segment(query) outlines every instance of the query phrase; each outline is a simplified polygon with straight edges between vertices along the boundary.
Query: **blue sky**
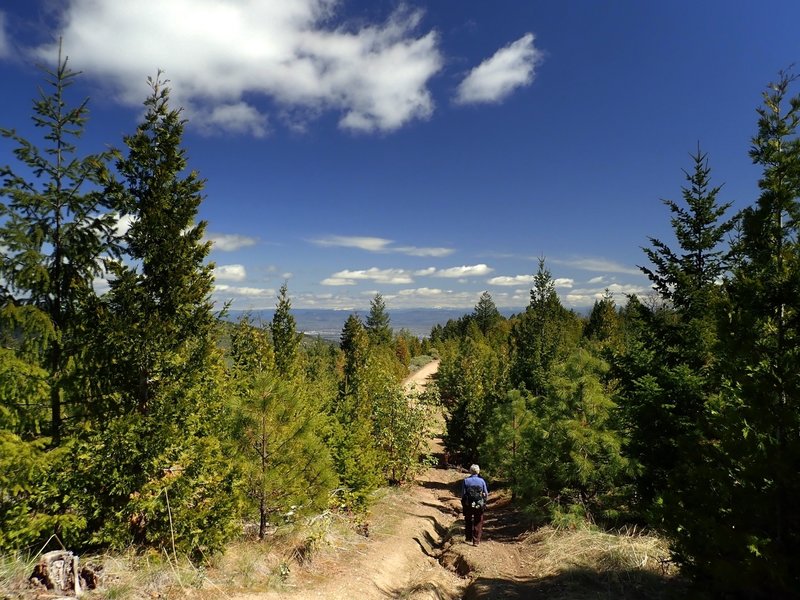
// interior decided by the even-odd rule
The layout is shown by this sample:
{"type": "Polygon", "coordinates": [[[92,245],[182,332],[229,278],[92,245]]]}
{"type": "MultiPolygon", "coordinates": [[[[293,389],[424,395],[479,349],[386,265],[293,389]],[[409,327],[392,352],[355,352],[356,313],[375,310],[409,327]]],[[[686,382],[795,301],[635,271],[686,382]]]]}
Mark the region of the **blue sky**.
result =
{"type": "MultiPolygon", "coordinates": [[[[623,303],[625,293],[648,293],[648,281],[638,272],[648,235],[672,243],[668,213],[660,198],[680,199],[683,173],[698,142],[708,154],[714,183],[725,183],[720,199],[741,208],[756,200],[758,172],[747,155],[762,91],[778,72],[800,58],[800,3],[793,1],[507,1],[439,0],[432,2],[293,0],[8,0],[0,4],[0,124],[34,138],[30,124],[31,104],[42,78],[34,65],[55,63],[55,41],[60,35],[72,67],[83,72],[73,100],[90,97],[91,118],[81,148],[86,154],[107,145],[122,146],[122,136],[134,130],[147,90],[146,78],[162,68],[189,122],[184,141],[191,165],[208,181],[200,216],[207,221],[217,272],[216,300],[232,299],[234,308],[272,308],[278,287],[287,280],[294,307],[363,309],[378,291],[392,307],[472,307],[485,289],[502,308],[526,306],[538,257],[544,256],[566,306],[586,308],[608,288],[623,303]]],[[[14,164],[9,143],[0,142],[0,164],[14,164]]]]}

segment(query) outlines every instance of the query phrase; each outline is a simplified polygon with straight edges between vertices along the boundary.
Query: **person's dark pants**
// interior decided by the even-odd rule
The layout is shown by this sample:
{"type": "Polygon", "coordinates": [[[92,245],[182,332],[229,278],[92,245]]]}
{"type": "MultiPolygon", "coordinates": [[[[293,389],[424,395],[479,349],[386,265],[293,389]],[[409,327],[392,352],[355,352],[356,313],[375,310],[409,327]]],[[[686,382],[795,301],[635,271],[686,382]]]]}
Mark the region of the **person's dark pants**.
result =
{"type": "Polygon", "coordinates": [[[484,508],[476,509],[469,506],[463,506],[465,521],[465,533],[466,541],[475,543],[477,545],[481,540],[482,530],[484,518],[484,508]]]}

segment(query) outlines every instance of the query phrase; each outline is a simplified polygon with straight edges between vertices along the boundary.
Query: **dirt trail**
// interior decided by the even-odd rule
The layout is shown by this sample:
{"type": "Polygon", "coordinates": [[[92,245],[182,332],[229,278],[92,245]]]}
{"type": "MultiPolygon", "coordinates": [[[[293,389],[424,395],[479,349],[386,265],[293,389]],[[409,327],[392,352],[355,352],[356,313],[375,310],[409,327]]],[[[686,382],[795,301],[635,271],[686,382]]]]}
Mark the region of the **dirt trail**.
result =
{"type": "MultiPolygon", "coordinates": [[[[462,469],[444,464],[441,438],[437,436],[431,442],[431,452],[439,461],[437,466],[428,469],[412,484],[402,489],[391,491],[373,507],[368,519],[369,535],[358,542],[315,557],[305,572],[293,572],[291,581],[284,591],[234,596],[238,600],[270,600],[277,597],[300,600],[324,598],[334,600],[402,598],[412,600],[454,600],[460,598],[516,597],[514,589],[520,573],[529,571],[516,547],[505,543],[516,539],[525,530],[514,521],[515,513],[504,510],[507,500],[495,497],[490,499],[484,531],[484,541],[478,548],[464,543],[459,497],[460,483],[465,474],[462,469]]],[[[404,381],[405,390],[421,390],[438,368],[438,361],[433,361],[404,381]]]]}

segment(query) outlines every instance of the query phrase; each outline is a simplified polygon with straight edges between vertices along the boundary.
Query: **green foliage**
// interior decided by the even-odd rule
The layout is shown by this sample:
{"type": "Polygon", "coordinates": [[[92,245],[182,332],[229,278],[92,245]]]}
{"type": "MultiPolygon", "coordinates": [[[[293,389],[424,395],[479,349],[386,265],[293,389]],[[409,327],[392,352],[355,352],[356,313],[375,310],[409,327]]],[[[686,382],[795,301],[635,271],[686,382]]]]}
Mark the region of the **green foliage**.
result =
{"type": "Polygon", "coordinates": [[[40,543],[53,531],[67,531],[80,526],[80,521],[75,515],[68,512],[64,513],[54,510],[49,501],[49,489],[42,485],[47,471],[60,463],[64,456],[63,449],[45,450],[45,440],[26,441],[11,432],[0,429],[0,551],[30,549],[33,544],[40,543]]]}
{"type": "Polygon", "coordinates": [[[721,466],[723,474],[714,485],[722,488],[722,504],[730,530],[724,537],[715,533],[711,542],[701,543],[698,537],[708,532],[701,528],[679,539],[679,551],[700,575],[711,578],[716,588],[726,591],[732,589],[759,590],[775,598],[800,590],[800,578],[796,566],[800,560],[800,510],[796,501],[800,491],[796,468],[800,461],[800,304],[800,248],[798,242],[800,211],[800,95],[789,97],[789,90],[795,78],[783,72],[778,80],[767,88],[759,113],[758,132],[752,142],[750,156],[762,169],[758,203],[742,212],[742,237],[737,251],[740,260],[724,287],[728,297],[720,318],[720,365],[723,376],[720,434],[721,466]]]}
{"type": "Polygon", "coordinates": [[[247,495],[260,518],[259,536],[263,539],[268,521],[291,511],[306,512],[323,507],[331,490],[335,487],[336,479],[329,453],[321,438],[325,420],[317,401],[297,382],[281,378],[279,374],[267,371],[260,373],[236,372],[240,390],[240,399],[235,412],[234,437],[237,441],[239,461],[243,470],[247,495]]]}
{"type": "Polygon", "coordinates": [[[685,313],[703,318],[708,314],[710,297],[714,289],[714,285],[725,271],[728,255],[720,248],[726,236],[735,226],[735,220],[721,221],[732,203],[718,204],[716,198],[722,186],[711,187],[707,154],[702,153],[698,145],[697,153],[690,155],[695,167],[691,172],[684,171],[689,186],[681,189],[685,207],[671,200],[663,201],[673,214],[671,222],[680,250],[674,252],[666,243],[654,238],[649,238],[653,248],[645,248],[644,252],[655,268],[640,267],[652,282],[659,294],[685,313]]]}
{"type": "Polygon", "coordinates": [[[290,378],[296,374],[298,367],[298,349],[302,336],[297,332],[295,320],[291,313],[291,302],[288,296],[288,287],[285,282],[280,288],[276,310],[270,325],[270,331],[274,348],[275,364],[278,373],[284,377],[290,378]]]}
{"type": "Polygon", "coordinates": [[[373,408],[366,381],[366,370],[369,353],[369,341],[361,320],[356,315],[350,314],[343,327],[340,344],[343,357],[342,377],[339,386],[339,392],[333,412],[335,423],[331,430],[328,443],[331,448],[340,482],[350,493],[357,506],[365,506],[368,496],[382,481],[381,457],[374,438],[372,418],[373,408]]]}
{"type": "Polygon", "coordinates": [[[528,393],[516,389],[509,391],[505,399],[495,406],[486,422],[484,439],[479,448],[482,461],[496,479],[504,479],[511,484],[512,492],[516,495],[519,491],[520,478],[525,468],[525,453],[528,447],[528,438],[532,431],[534,416],[528,405],[532,400],[528,393]]]}
{"type": "Polygon", "coordinates": [[[0,135],[16,144],[14,154],[25,176],[9,167],[0,167],[0,197],[8,198],[8,202],[0,206],[0,273],[3,303],[10,297],[16,303],[36,306],[48,316],[56,335],[49,336],[41,366],[47,370],[50,388],[50,433],[53,444],[58,444],[63,432],[64,408],[80,403],[80,398],[69,392],[75,388],[73,363],[81,355],[84,341],[81,335],[85,305],[94,297],[93,278],[101,273],[105,257],[114,254],[116,249],[112,239],[115,217],[110,211],[114,206],[98,187],[109,180],[107,164],[111,156],[110,152],[80,157],[75,142],[83,132],[87,119],[87,99],[72,107],[68,102],[67,93],[78,74],[69,68],[67,59],[61,59],[60,51],[55,71],[45,70],[47,94],[43,89],[33,105],[35,127],[43,130],[44,144],[40,147],[20,136],[14,130],[0,129],[0,135]]]}
{"type": "Polygon", "coordinates": [[[531,299],[526,311],[515,321],[512,331],[512,358],[511,381],[514,387],[524,387],[535,395],[543,394],[550,366],[567,355],[577,344],[581,334],[581,321],[576,315],[563,307],[555,290],[555,283],[545,265],[544,259],[540,259],[538,271],[534,278],[534,286],[530,293],[531,299]]]}
{"type": "Polygon", "coordinates": [[[554,366],[548,383],[546,395],[532,399],[529,403],[532,418],[526,438],[527,446],[521,454],[521,464],[517,466],[517,491],[520,496],[549,514],[568,511],[571,504],[580,505],[587,515],[603,517],[606,511],[615,509],[615,491],[624,484],[629,473],[629,462],[620,452],[623,440],[616,426],[616,407],[611,398],[611,393],[603,381],[608,365],[584,349],[578,349],[565,361],[554,366]]]}
{"type": "Polygon", "coordinates": [[[442,346],[439,372],[437,378],[437,385],[446,413],[447,429],[445,439],[445,444],[449,452],[467,465],[479,459],[479,447],[486,434],[486,422],[496,403],[505,398],[508,387],[508,351],[505,345],[496,346],[490,345],[479,334],[478,338],[466,337],[459,343],[451,342],[442,346]]]}
{"type": "Polygon", "coordinates": [[[433,413],[433,406],[425,402],[423,398],[408,398],[397,384],[388,384],[376,398],[373,419],[373,428],[378,447],[382,454],[383,471],[385,479],[390,483],[401,483],[414,478],[424,466],[419,458],[427,452],[427,443],[430,436],[433,413]]]}
{"type": "Polygon", "coordinates": [[[488,336],[499,324],[503,319],[499,312],[488,291],[484,291],[474,309],[472,315],[474,321],[484,336],[488,336]]]}
{"type": "Polygon", "coordinates": [[[585,338],[604,345],[613,346],[617,346],[620,333],[620,319],[617,313],[615,303],[610,293],[606,290],[602,299],[596,300],[594,304],[583,333],[585,338]]]}
{"type": "MultiPolygon", "coordinates": [[[[146,113],[135,134],[124,138],[129,152],[116,163],[123,182],[110,185],[108,191],[133,221],[124,238],[127,262],[112,265],[113,279],[102,309],[100,335],[94,350],[105,371],[102,401],[78,460],[85,477],[96,481],[96,502],[89,503],[91,540],[98,543],[172,545],[191,555],[217,550],[231,534],[236,511],[235,477],[220,438],[226,395],[223,359],[215,344],[219,333],[209,297],[213,287],[212,265],[205,262],[210,246],[202,241],[205,223],[195,223],[203,183],[194,172],[186,173],[187,160],[181,145],[183,126],[179,111],[169,108],[169,91],[160,80],[151,80],[152,93],[145,102],[146,113]],[[110,457],[98,462],[96,456],[110,457]]],[[[78,479],[69,482],[72,487],[81,486],[78,479]]]]}
{"type": "Polygon", "coordinates": [[[390,318],[386,308],[385,302],[381,294],[377,293],[370,303],[370,311],[367,317],[366,324],[366,331],[371,344],[376,345],[385,345],[390,343],[392,339],[392,330],[390,326],[390,318]]]}

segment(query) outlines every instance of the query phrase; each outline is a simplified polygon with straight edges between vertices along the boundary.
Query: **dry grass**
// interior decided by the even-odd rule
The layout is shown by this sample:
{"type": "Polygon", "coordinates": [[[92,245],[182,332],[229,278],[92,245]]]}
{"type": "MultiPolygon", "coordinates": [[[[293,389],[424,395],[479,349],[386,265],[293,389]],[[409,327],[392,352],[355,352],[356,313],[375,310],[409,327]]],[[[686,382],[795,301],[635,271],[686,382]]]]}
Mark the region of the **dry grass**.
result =
{"type": "Polygon", "coordinates": [[[561,530],[545,527],[530,535],[524,542],[532,547],[540,577],[552,576],[569,569],[589,569],[598,573],[646,571],[662,576],[671,576],[675,574],[675,569],[669,558],[668,544],[661,538],[631,530],[614,533],[608,533],[589,528],[574,530],[561,530]]]}
{"type": "MultiPolygon", "coordinates": [[[[291,585],[295,572],[302,571],[307,577],[327,577],[331,567],[326,568],[340,550],[354,547],[365,538],[358,533],[360,523],[350,516],[327,512],[312,518],[277,529],[266,541],[244,540],[230,544],[223,553],[215,556],[205,565],[193,564],[188,558],[155,551],[143,553],[130,552],[81,557],[81,564],[91,566],[100,575],[100,588],[83,596],[87,600],[103,599],[114,600],[138,600],[142,598],[222,598],[240,592],[280,591],[291,585]]],[[[0,600],[36,598],[36,592],[27,583],[39,556],[28,558],[18,556],[0,556],[0,600]]]]}

